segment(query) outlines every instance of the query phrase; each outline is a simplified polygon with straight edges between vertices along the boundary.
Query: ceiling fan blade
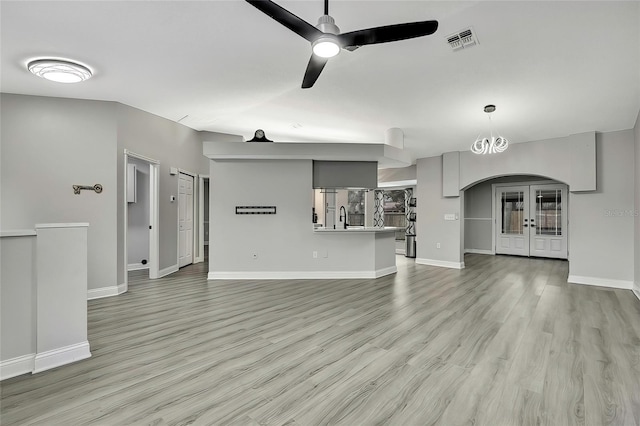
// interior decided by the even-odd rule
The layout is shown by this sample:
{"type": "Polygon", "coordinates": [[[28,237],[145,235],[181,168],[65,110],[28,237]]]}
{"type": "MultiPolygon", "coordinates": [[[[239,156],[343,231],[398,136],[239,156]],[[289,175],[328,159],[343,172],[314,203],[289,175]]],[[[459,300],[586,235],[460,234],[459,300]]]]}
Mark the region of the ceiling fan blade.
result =
{"type": "Polygon", "coordinates": [[[433,20],[431,21],[424,21],[384,26],[366,29],[345,33],[337,36],[346,50],[354,50],[359,46],[397,41],[419,37],[432,34],[438,29],[438,21],[433,20]]]}
{"type": "Polygon", "coordinates": [[[302,89],[311,88],[318,78],[324,67],[328,61],[328,58],[323,58],[316,55],[312,54],[305,73],[302,84],[302,89]]]}
{"type": "Polygon", "coordinates": [[[277,4],[269,0],[246,0],[247,2],[286,27],[311,42],[315,41],[319,37],[324,33],[315,27],[277,4]]]}

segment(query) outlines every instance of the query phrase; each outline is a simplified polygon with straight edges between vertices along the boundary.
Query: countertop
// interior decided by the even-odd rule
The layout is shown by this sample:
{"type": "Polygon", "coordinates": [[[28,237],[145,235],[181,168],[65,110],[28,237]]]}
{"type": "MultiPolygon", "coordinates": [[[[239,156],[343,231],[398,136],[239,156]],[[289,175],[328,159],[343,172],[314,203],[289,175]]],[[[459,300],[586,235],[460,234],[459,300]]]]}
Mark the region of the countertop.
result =
{"type": "Polygon", "coordinates": [[[361,232],[378,233],[395,232],[399,230],[404,230],[404,228],[396,227],[386,227],[382,228],[376,227],[357,227],[349,227],[346,229],[336,227],[336,229],[330,228],[315,228],[313,232],[342,233],[363,233],[361,232]]]}

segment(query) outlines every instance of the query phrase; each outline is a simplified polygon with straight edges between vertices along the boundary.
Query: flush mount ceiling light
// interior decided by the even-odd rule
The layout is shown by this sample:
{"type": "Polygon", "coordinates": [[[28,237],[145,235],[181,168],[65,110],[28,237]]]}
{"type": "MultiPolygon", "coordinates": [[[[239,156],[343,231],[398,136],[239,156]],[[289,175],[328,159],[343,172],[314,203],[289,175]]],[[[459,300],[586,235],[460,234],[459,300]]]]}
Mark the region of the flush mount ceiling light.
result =
{"type": "Polygon", "coordinates": [[[80,64],[70,61],[54,59],[38,59],[28,63],[28,69],[35,75],[51,81],[63,83],[75,83],[84,81],[92,77],[92,72],[86,67],[80,64]]]}
{"type": "Polygon", "coordinates": [[[491,113],[495,111],[496,109],[495,105],[486,105],[484,108],[484,112],[488,114],[489,120],[490,138],[482,138],[478,137],[475,142],[471,146],[471,151],[476,154],[489,154],[500,153],[504,151],[508,148],[508,140],[501,136],[494,137],[491,124],[491,113]]]}
{"type": "Polygon", "coordinates": [[[313,53],[318,56],[324,58],[330,58],[336,56],[340,51],[340,47],[335,40],[331,37],[321,37],[313,43],[313,53]]]}
{"type": "Polygon", "coordinates": [[[331,58],[339,54],[341,48],[335,35],[340,34],[340,29],[335,24],[335,20],[327,13],[320,17],[318,21],[317,28],[324,33],[321,37],[317,38],[312,44],[313,53],[318,56],[324,58],[331,58]]]}

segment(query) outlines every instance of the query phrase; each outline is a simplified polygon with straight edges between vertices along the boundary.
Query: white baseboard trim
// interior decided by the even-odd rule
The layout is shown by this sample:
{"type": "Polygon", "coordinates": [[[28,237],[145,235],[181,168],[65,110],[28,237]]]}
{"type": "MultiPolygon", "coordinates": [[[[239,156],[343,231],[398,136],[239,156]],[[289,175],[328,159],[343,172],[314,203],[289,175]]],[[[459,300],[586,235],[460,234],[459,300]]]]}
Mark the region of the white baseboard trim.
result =
{"type": "Polygon", "coordinates": [[[396,248],[395,251],[396,254],[405,255],[406,253],[406,249],[400,249],[396,248]]]}
{"type": "Polygon", "coordinates": [[[107,297],[115,296],[119,294],[119,286],[108,286],[110,287],[105,287],[93,289],[88,289],[87,296],[88,300],[92,300],[107,297]]]}
{"type": "Polygon", "coordinates": [[[375,274],[374,278],[378,278],[396,273],[397,271],[397,266],[394,265],[389,267],[376,270],[374,273],[375,274]]]}
{"type": "Polygon", "coordinates": [[[571,275],[569,275],[567,281],[570,283],[588,285],[604,287],[622,289],[633,290],[633,281],[619,280],[602,278],[571,275]]]}
{"type": "Polygon", "coordinates": [[[33,373],[37,373],[91,357],[90,348],[88,341],[84,341],[84,342],[44,352],[35,354],[33,373]]]}
{"type": "Polygon", "coordinates": [[[177,264],[166,268],[162,269],[158,271],[158,278],[161,278],[176,272],[180,269],[179,268],[177,264]]]}
{"type": "Polygon", "coordinates": [[[133,271],[140,270],[149,269],[149,265],[148,263],[143,265],[142,263],[135,263],[133,264],[128,264],[127,269],[129,271],[133,271]]]}
{"type": "Polygon", "coordinates": [[[204,261],[204,256],[200,256],[195,258],[193,263],[196,264],[196,263],[200,263],[204,261]]]}
{"type": "Polygon", "coordinates": [[[639,300],[640,300],[640,290],[634,289],[632,291],[639,300]]]}
{"type": "Polygon", "coordinates": [[[491,255],[495,255],[495,254],[492,250],[474,249],[465,249],[464,253],[476,254],[491,255]]]}
{"type": "Polygon", "coordinates": [[[24,374],[33,372],[35,354],[29,354],[2,361],[0,361],[0,380],[4,380],[24,374]]]}
{"type": "Polygon", "coordinates": [[[421,258],[416,258],[415,264],[419,264],[433,266],[449,268],[456,269],[465,269],[465,262],[453,262],[421,258]]]}
{"type": "Polygon", "coordinates": [[[122,283],[117,286],[118,295],[119,295],[128,291],[128,284],[122,283]]]}
{"type": "Polygon", "coordinates": [[[392,274],[397,272],[397,266],[393,266],[372,271],[217,271],[208,273],[208,280],[267,280],[278,279],[282,280],[301,279],[373,279],[392,274]]]}

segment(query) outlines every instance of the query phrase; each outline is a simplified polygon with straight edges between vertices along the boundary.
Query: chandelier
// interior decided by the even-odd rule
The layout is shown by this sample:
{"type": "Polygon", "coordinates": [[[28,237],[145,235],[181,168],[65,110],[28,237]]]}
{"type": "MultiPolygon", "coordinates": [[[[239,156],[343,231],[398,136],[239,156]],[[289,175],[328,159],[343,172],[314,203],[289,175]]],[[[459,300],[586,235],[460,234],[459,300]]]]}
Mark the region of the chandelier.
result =
{"type": "Polygon", "coordinates": [[[471,146],[471,151],[476,154],[489,154],[500,153],[504,151],[508,148],[508,140],[501,136],[494,137],[491,124],[491,114],[496,109],[495,105],[486,105],[484,108],[484,112],[488,114],[489,119],[490,137],[488,138],[482,138],[478,137],[475,142],[471,146]]]}

